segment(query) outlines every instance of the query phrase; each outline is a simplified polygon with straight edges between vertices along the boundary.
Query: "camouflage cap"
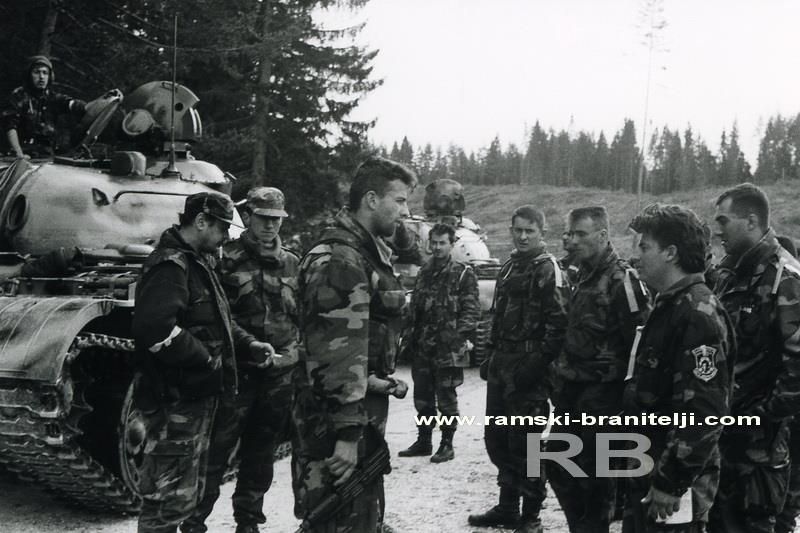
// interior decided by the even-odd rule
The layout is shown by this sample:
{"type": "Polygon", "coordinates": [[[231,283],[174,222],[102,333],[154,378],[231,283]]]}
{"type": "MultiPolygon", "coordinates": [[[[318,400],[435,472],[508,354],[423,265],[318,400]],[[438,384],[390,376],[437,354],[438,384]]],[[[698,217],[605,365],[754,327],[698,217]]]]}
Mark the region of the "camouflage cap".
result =
{"type": "Polygon", "coordinates": [[[219,220],[238,227],[243,227],[234,221],[234,205],[229,196],[218,192],[209,191],[205,192],[196,193],[187,197],[185,202],[184,213],[187,217],[192,218],[196,217],[198,213],[203,213],[219,220]]]}
{"type": "Polygon", "coordinates": [[[256,187],[247,192],[246,205],[253,214],[274,217],[288,217],[288,213],[285,210],[285,198],[283,194],[279,189],[272,187],[256,187]]]}

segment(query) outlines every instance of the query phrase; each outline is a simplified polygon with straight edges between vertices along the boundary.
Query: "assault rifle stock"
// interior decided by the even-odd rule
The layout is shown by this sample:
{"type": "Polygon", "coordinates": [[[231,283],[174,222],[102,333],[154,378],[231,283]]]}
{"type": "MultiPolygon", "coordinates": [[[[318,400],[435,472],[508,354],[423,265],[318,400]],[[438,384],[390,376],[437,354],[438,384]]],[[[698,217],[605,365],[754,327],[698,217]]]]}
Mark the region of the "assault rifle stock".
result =
{"type": "Polygon", "coordinates": [[[362,493],[366,487],[381,476],[390,472],[391,468],[389,450],[384,440],[380,438],[378,448],[359,465],[349,479],[325,498],[305,516],[302,523],[295,533],[307,533],[313,528],[330,520],[362,493]]]}

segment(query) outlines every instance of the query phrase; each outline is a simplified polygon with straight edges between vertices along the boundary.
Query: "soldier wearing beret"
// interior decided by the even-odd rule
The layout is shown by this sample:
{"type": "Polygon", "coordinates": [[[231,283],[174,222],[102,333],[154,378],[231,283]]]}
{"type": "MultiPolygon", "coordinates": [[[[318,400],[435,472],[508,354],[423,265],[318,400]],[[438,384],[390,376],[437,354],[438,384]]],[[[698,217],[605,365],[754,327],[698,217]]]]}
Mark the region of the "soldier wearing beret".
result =
{"type": "Polygon", "coordinates": [[[735,387],[731,404],[732,416],[748,415],[761,417],[759,426],[729,426],[724,429],[720,442],[722,461],[719,489],[709,523],[711,532],[773,532],[776,519],[784,505],[790,473],[789,433],[792,417],[800,413],[800,263],[786,250],[779,245],[774,231],[769,224],[769,201],[765,193],[753,184],[745,183],[727,190],[717,198],[715,217],[717,232],[727,255],[721,261],[714,290],[730,315],[736,328],[737,352],[734,374],[735,387]]]}
{"type": "Polygon", "coordinates": [[[268,353],[236,352],[236,361],[239,386],[236,398],[225,398],[220,402],[212,433],[206,489],[202,500],[193,514],[181,527],[185,533],[199,533],[208,530],[204,524],[219,496],[221,483],[231,454],[239,441],[239,465],[236,486],[232,499],[237,533],[258,532],[258,525],[267,521],[262,510],[264,497],[273,480],[273,459],[278,437],[288,437],[289,415],[293,397],[292,376],[298,360],[299,329],[298,325],[297,288],[298,256],[282,246],[279,230],[286,216],[284,195],[278,188],[256,187],[249,191],[241,209],[246,229],[239,238],[224,244],[221,265],[221,280],[229,301],[234,321],[256,339],[267,343],[268,353]]]}
{"type": "Polygon", "coordinates": [[[135,379],[134,402],[142,414],[147,431],[139,490],[144,498],[138,526],[139,533],[173,533],[182,521],[189,517],[202,491],[206,474],[209,436],[218,400],[235,396],[237,383],[234,349],[263,353],[265,345],[233,323],[224,291],[215,271],[213,255],[226,239],[234,217],[233,204],[225,194],[204,192],[188,196],[178,224],[163,233],[154,251],[144,263],[136,294],[136,304],[132,330],[142,370],[135,379]]]}
{"type": "MultiPolygon", "coordinates": [[[[675,206],[654,205],[647,208],[631,222],[631,228],[641,234],[638,270],[642,278],[657,294],[652,312],[634,344],[628,367],[625,408],[627,414],[653,413],[659,415],[692,413],[699,422],[710,416],[721,417],[729,413],[735,345],[733,327],[722,305],[704,281],[706,242],[702,224],[692,211],[675,206]]],[[[722,425],[698,424],[686,426],[644,426],[631,429],[649,438],[650,447],[647,453],[654,461],[654,467],[648,475],[630,478],[623,527],[625,533],[659,532],[657,523],[680,511],[686,516],[679,521],[675,517],[668,531],[690,533],[703,531],[718,487],[720,456],[718,443],[722,425]]]]}

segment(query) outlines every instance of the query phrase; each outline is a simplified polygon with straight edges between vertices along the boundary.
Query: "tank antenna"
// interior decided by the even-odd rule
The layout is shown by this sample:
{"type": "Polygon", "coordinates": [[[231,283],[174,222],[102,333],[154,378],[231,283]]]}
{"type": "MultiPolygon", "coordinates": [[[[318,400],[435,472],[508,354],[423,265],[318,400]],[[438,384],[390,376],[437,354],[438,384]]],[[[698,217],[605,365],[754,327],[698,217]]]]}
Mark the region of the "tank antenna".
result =
{"type": "Polygon", "coordinates": [[[169,164],[162,172],[161,177],[181,177],[181,173],[177,168],[175,164],[176,159],[175,138],[175,94],[177,85],[176,81],[177,59],[177,33],[178,17],[176,13],[174,17],[173,38],[172,84],[171,89],[170,137],[170,145],[169,164]]]}

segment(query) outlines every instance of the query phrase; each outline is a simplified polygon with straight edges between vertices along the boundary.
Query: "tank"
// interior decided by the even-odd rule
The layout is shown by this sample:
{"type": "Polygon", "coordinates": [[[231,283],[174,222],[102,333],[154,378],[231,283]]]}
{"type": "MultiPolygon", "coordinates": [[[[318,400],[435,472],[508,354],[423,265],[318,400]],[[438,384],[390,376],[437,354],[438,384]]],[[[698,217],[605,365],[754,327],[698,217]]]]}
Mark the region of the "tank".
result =
{"type": "MultiPolygon", "coordinates": [[[[490,310],[493,303],[495,280],[500,267],[499,259],[492,257],[486,242],[486,236],[477,223],[462,215],[466,207],[461,183],[450,179],[438,179],[426,185],[423,203],[424,216],[415,215],[405,221],[407,227],[416,234],[420,247],[423,262],[430,259],[431,253],[428,242],[428,233],[435,223],[447,223],[456,228],[456,240],[451,255],[454,260],[466,263],[472,266],[478,277],[481,314],[474,347],[470,355],[471,365],[479,365],[487,356],[487,345],[491,324],[490,310]]],[[[408,293],[409,300],[419,269],[419,264],[395,264],[395,269],[408,293]]]]}
{"type": "Polygon", "coordinates": [[[173,169],[165,142],[169,137],[172,82],[154,82],[144,85],[124,99],[117,93],[91,103],[92,116],[78,149],[68,155],[45,160],[0,162],[0,259],[0,392],[0,460],[5,468],[77,504],[104,511],[135,512],[141,504],[137,486],[145,430],[130,399],[129,387],[135,370],[130,326],[133,311],[135,282],[144,260],[163,231],[176,222],[187,195],[206,190],[230,191],[231,178],[213,164],[193,159],[188,149],[202,132],[196,96],[184,86],[175,85],[175,145],[173,169]],[[67,270],[51,268],[53,253],[74,257],[67,270]],[[33,262],[35,274],[20,275],[21,264],[33,262]],[[104,135],[113,139],[113,145],[94,142],[104,135]]]}

